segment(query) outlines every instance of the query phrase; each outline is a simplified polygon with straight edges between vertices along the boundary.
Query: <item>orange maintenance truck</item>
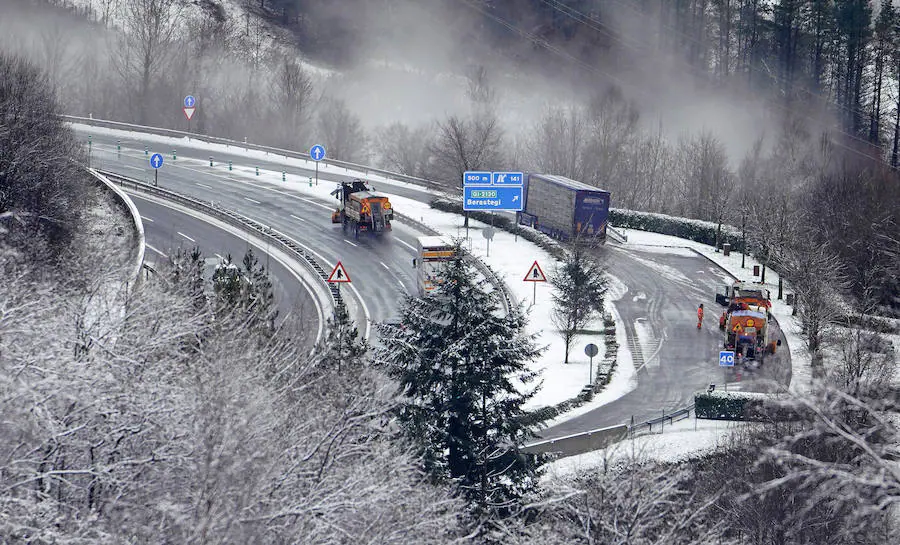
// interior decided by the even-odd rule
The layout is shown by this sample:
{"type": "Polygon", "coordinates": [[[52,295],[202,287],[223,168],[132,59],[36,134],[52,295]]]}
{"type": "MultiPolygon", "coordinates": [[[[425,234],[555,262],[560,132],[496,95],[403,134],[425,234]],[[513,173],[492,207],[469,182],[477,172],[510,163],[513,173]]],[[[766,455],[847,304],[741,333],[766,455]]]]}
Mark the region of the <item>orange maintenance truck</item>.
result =
{"type": "Polygon", "coordinates": [[[349,182],[342,182],[338,188],[330,193],[340,201],[339,208],[332,213],[332,223],[341,223],[345,233],[352,232],[357,239],[360,232],[367,232],[378,235],[391,230],[391,221],[393,217],[393,210],[387,196],[376,193],[362,180],[356,179],[349,182]]]}
{"type": "Polygon", "coordinates": [[[738,281],[727,287],[724,294],[718,293],[716,300],[727,307],[720,320],[720,328],[725,332],[724,347],[735,352],[735,359],[740,362],[753,361],[762,364],[766,355],[774,353],[781,342],[770,340],[771,303],[769,290],[760,285],[747,282],[738,281]]]}

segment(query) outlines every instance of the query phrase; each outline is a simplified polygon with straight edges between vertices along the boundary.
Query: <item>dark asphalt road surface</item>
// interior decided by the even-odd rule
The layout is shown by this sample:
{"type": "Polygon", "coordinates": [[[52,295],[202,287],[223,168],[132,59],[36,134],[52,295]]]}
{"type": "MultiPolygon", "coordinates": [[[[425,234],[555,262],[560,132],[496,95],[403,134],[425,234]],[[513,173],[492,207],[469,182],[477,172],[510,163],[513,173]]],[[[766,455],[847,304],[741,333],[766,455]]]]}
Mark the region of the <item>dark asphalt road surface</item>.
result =
{"type": "MultiPolygon", "coordinates": [[[[722,309],[715,301],[715,290],[733,281],[727,273],[706,259],[688,250],[667,250],[631,245],[625,247],[609,244],[599,252],[610,273],[623,282],[629,290],[615,304],[629,335],[635,335],[636,323],[651,334],[644,343],[632,343],[632,347],[642,347],[632,354],[637,370],[638,382],[636,388],[621,398],[594,410],[544,430],[540,435],[547,439],[630,422],[632,417],[639,423],[693,403],[693,393],[705,389],[712,383],[721,390],[725,373],[718,365],[718,354],[723,345],[723,335],[717,324],[722,309]],[[705,314],[702,328],[698,331],[696,313],[700,302],[704,305],[705,314]]],[[[789,381],[790,372],[789,355],[782,351],[770,359],[754,374],[742,373],[740,382],[728,385],[730,390],[767,391],[771,386],[771,380],[789,381]]],[[[738,379],[732,372],[729,381],[738,379]]]]}
{"type": "Polygon", "coordinates": [[[189,252],[195,247],[199,248],[205,260],[204,276],[209,280],[221,258],[230,254],[234,263],[239,267],[247,250],[252,248],[259,263],[269,270],[279,310],[279,323],[289,315],[298,316],[311,327],[316,327],[317,314],[309,292],[289,270],[276,260],[266,258],[265,249],[253,246],[248,241],[192,216],[143,198],[132,192],[131,196],[141,215],[144,224],[147,247],[144,261],[152,265],[164,263],[169,255],[180,249],[189,252]]]}
{"type": "MultiPolygon", "coordinates": [[[[692,403],[693,394],[714,382],[720,389],[725,374],[718,366],[718,353],[722,346],[722,334],[718,329],[718,316],[721,310],[714,300],[716,289],[732,281],[728,275],[703,257],[686,251],[662,252],[632,244],[625,246],[610,244],[600,251],[610,273],[619,278],[629,291],[615,304],[629,336],[635,340],[637,328],[649,332],[649,343],[634,357],[639,368],[637,388],[617,401],[543,431],[542,436],[550,438],[628,422],[633,417],[637,423],[692,403]],[[707,311],[702,330],[696,330],[696,308],[701,301],[707,311]]],[[[260,182],[231,180],[222,164],[230,158],[238,165],[254,166],[254,160],[239,155],[215,157],[217,166],[167,162],[163,186],[207,200],[214,201],[270,225],[315,249],[332,264],[342,260],[375,321],[394,318],[401,295],[415,292],[416,282],[411,264],[417,233],[395,222],[395,231],[387,238],[354,240],[343,235],[339,226],[330,224],[331,202],[323,202],[260,182]]],[[[145,180],[153,179],[141,139],[121,141],[123,154],[116,153],[114,138],[94,135],[94,165],[145,180]]],[[[789,379],[789,355],[784,350],[754,373],[743,372],[739,383],[729,385],[731,389],[765,391],[773,378],[785,384],[789,379]]],[[[392,186],[386,191],[426,202],[431,197],[428,193],[392,186]]],[[[308,175],[310,170],[285,168],[275,163],[258,162],[261,168],[308,175]]],[[[178,155],[207,161],[209,152],[185,149],[178,155]]],[[[320,173],[319,180],[336,181],[347,177],[320,173]]]]}
{"type": "MultiPolygon", "coordinates": [[[[324,258],[323,266],[332,266],[339,261],[345,266],[355,288],[362,294],[371,322],[394,319],[399,301],[406,293],[416,293],[415,271],[412,267],[417,233],[394,221],[393,232],[388,236],[377,238],[344,236],[340,226],[331,223],[330,215],[337,201],[324,201],[263,181],[239,179],[228,174],[225,157],[215,159],[215,167],[209,168],[202,152],[186,148],[178,152],[178,161],[171,161],[171,149],[166,156],[166,162],[160,174],[160,186],[216,203],[249,216],[286,234],[315,250],[324,258]]],[[[116,151],[116,139],[101,135],[93,135],[92,165],[146,181],[153,181],[153,172],[143,151],[145,143],[134,140],[121,140],[122,153],[116,151]]],[[[330,183],[347,177],[320,173],[319,183],[330,183]]],[[[256,164],[245,157],[234,155],[235,166],[256,164]]],[[[282,169],[281,165],[260,163],[260,168],[282,169]]],[[[408,196],[423,198],[421,192],[404,190],[408,196]]],[[[400,194],[392,186],[390,192],[400,194]]]]}

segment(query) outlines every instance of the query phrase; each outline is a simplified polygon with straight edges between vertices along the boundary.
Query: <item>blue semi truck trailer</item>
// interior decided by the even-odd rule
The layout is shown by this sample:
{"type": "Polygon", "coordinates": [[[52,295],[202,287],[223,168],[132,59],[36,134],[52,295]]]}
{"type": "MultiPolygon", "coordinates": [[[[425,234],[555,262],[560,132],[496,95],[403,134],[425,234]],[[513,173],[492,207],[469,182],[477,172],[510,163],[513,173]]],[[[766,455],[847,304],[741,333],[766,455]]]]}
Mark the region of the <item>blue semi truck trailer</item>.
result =
{"type": "Polygon", "coordinates": [[[517,213],[517,220],[521,224],[530,226],[560,240],[571,240],[580,234],[586,240],[598,243],[605,243],[610,203],[610,192],[561,176],[544,174],[526,173],[524,177],[524,210],[517,213]]]}

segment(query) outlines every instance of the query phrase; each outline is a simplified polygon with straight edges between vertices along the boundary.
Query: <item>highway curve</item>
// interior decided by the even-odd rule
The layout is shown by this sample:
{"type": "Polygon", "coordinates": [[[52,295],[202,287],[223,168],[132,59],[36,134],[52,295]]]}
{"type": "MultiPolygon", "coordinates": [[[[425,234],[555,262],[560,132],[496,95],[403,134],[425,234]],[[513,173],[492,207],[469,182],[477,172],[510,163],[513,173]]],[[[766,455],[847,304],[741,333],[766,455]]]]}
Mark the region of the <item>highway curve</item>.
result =
{"type": "MultiPolygon", "coordinates": [[[[715,290],[730,281],[728,274],[702,257],[683,249],[668,251],[629,244],[625,246],[611,244],[599,251],[607,269],[627,287],[626,295],[615,303],[627,333],[635,340],[637,327],[646,332],[650,346],[637,351],[640,342],[631,342],[639,369],[636,389],[619,400],[544,431],[542,437],[557,437],[630,421],[633,416],[636,423],[690,404],[693,393],[714,383],[721,389],[724,376],[716,361],[723,341],[717,323],[719,308],[714,301],[715,290]],[[696,308],[701,301],[708,310],[703,330],[696,330],[696,308]]],[[[233,180],[220,168],[192,165],[167,164],[165,187],[217,202],[285,232],[317,250],[332,263],[342,260],[366,304],[373,321],[393,318],[400,296],[415,291],[415,280],[410,263],[417,234],[398,223],[390,238],[350,240],[329,219],[332,206],[263,182],[233,180]]],[[[122,140],[122,155],[116,155],[114,138],[95,136],[94,156],[105,168],[140,178],[151,177],[141,140],[122,140]]],[[[754,375],[745,374],[736,389],[765,390],[773,378],[784,384],[789,380],[789,355],[785,351],[754,375]]],[[[430,200],[428,192],[392,186],[389,191],[422,201],[430,200]]],[[[261,168],[306,175],[308,170],[258,162],[261,168]]],[[[202,160],[208,158],[208,152],[184,148],[179,154],[202,160]]],[[[236,154],[230,157],[237,164],[253,166],[257,161],[236,154]]],[[[320,174],[320,180],[339,180],[347,177],[320,174]]],[[[549,322],[549,317],[535,316],[531,319],[549,322]]],[[[215,161],[227,161],[229,157],[224,155],[215,161]]]]}

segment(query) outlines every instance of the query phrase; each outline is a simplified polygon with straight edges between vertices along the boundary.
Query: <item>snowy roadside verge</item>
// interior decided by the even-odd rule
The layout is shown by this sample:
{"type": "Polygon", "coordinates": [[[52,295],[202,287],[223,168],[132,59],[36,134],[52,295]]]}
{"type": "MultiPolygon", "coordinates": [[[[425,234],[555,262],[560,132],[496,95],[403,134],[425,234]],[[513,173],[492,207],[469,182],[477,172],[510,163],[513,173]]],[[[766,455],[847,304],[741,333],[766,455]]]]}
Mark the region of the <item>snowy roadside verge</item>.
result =
{"type": "Polygon", "coordinates": [[[735,431],[752,424],[733,421],[685,419],[666,427],[663,433],[638,435],[624,439],[603,449],[582,454],[557,459],[547,465],[541,481],[546,485],[563,482],[586,472],[595,471],[599,468],[614,466],[618,463],[630,460],[653,460],[665,463],[674,463],[687,461],[707,456],[719,449],[731,447],[735,444],[732,436],[735,431]]]}
{"type": "Polygon", "coordinates": [[[115,195],[115,200],[124,210],[125,214],[129,217],[135,233],[135,253],[133,263],[129,277],[133,287],[140,282],[142,275],[142,269],[146,248],[145,233],[141,217],[134,203],[128,195],[106,177],[98,172],[94,169],[88,169],[88,172],[98,180],[101,186],[105,187],[115,195]]]}
{"type": "MultiPolygon", "coordinates": [[[[672,247],[680,247],[687,248],[707,259],[738,279],[748,281],[759,281],[753,274],[754,265],[762,267],[761,263],[748,254],[745,259],[745,268],[741,267],[742,256],[740,252],[733,252],[728,256],[724,256],[723,252],[718,252],[711,246],[672,236],[630,229],[621,229],[628,236],[628,242],[623,246],[672,247]]],[[[793,309],[782,300],[772,300],[772,312],[784,334],[786,346],[781,349],[790,350],[792,375],[789,391],[799,394],[810,392],[812,382],[811,357],[806,348],[798,321],[792,315],[793,309]]],[[[765,286],[770,290],[773,296],[777,295],[779,275],[771,269],[767,269],[765,286]]],[[[790,286],[784,282],[785,293],[790,293],[790,286]]]]}

